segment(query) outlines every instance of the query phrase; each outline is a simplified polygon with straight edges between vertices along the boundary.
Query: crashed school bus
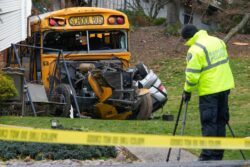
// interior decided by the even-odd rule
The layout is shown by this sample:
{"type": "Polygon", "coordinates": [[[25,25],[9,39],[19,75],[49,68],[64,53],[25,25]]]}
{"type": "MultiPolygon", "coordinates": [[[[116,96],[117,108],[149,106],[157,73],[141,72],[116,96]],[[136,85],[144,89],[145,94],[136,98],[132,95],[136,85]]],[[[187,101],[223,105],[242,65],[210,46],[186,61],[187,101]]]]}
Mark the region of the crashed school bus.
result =
{"type": "Polygon", "coordinates": [[[147,68],[144,64],[140,63],[134,67],[130,67],[130,61],[131,55],[129,51],[129,24],[127,16],[121,12],[113,10],[100,8],[80,7],[70,8],[30,17],[30,23],[33,45],[41,47],[35,51],[35,55],[30,64],[32,68],[29,80],[37,80],[42,82],[49,95],[53,101],[61,102],[66,105],[56,106],[51,112],[57,116],[70,116],[80,117],[84,115],[104,119],[148,119],[153,112],[162,107],[167,100],[167,93],[159,78],[155,75],[153,71],[147,68]]]}

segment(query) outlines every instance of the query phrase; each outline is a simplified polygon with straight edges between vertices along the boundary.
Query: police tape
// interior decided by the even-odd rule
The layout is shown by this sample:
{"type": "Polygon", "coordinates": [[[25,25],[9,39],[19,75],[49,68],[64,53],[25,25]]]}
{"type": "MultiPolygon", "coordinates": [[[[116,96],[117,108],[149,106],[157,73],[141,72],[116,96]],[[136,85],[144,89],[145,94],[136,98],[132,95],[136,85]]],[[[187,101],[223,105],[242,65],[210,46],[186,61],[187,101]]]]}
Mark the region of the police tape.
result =
{"type": "Polygon", "coordinates": [[[250,149],[250,138],[228,138],[206,137],[177,136],[156,135],[138,134],[114,133],[92,132],[68,131],[62,130],[42,129],[38,129],[18,127],[0,126],[0,140],[10,141],[29,142],[49,143],[66,144],[94,145],[107,146],[128,146],[151,147],[156,147],[189,148],[194,148],[225,149],[250,149]]]}

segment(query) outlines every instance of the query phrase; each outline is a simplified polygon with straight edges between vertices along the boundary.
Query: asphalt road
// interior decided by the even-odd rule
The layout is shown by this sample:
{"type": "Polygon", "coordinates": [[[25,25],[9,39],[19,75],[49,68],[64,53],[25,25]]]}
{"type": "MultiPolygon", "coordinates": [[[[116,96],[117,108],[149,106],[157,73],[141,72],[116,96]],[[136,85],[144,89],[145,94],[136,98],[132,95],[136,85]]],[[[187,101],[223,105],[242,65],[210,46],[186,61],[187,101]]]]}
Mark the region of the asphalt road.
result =
{"type": "MultiPolygon", "coordinates": [[[[132,147],[127,147],[127,149],[139,159],[143,162],[148,163],[157,163],[161,162],[165,163],[166,161],[167,156],[169,148],[156,148],[132,147]]],[[[199,158],[198,157],[185,150],[181,149],[180,156],[180,162],[186,162],[195,161],[199,158]]],[[[169,162],[177,162],[177,158],[179,155],[179,149],[172,149],[170,156],[169,162]]]]}

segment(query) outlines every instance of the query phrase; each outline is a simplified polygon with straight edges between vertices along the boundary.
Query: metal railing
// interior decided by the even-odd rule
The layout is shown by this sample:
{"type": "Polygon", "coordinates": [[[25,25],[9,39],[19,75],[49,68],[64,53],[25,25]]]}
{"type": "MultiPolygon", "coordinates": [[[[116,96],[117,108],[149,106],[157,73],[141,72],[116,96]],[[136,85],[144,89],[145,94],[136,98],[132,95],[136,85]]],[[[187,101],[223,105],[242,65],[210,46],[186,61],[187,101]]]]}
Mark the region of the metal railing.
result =
{"type": "MultiPolygon", "coordinates": [[[[57,52],[58,54],[55,67],[53,73],[52,81],[51,79],[49,82],[50,83],[49,90],[49,100],[51,100],[51,96],[53,92],[55,82],[56,72],[58,66],[61,60],[63,63],[64,71],[65,69],[66,73],[67,79],[71,89],[72,93],[72,95],[76,110],[79,117],[80,117],[80,111],[78,101],[77,103],[76,93],[71,80],[70,77],[69,71],[64,58],[63,51],[58,49],[48,48],[44,47],[34,46],[22,44],[12,44],[11,47],[12,53],[14,50],[14,54],[18,64],[21,69],[22,67],[22,65],[19,53],[17,47],[24,47],[36,49],[40,49],[57,52]]],[[[31,104],[32,110],[35,116],[37,116],[37,115],[30,93],[30,92],[27,88],[27,98],[31,104]]],[[[25,78],[24,79],[24,86],[27,86],[27,82],[25,78]]],[[[11,56],[9,60],[11,63],[11,56]]]]}

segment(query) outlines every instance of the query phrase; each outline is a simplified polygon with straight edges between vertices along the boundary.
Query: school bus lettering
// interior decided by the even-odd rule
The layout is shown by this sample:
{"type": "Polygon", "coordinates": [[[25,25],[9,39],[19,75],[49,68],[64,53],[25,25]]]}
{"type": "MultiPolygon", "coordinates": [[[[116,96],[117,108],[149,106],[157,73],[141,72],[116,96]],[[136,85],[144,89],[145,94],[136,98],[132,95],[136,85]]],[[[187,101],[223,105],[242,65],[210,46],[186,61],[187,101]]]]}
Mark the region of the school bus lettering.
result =
{"type": "Polygon", "coordinates": [[[103,16],[99,16],[99,15],[97,16],[78,16],[70,17],[69,20],[69,24],[72,26],[76,26],[91,25],[102,25],[104,23],[104,19],[103,16]]]}

